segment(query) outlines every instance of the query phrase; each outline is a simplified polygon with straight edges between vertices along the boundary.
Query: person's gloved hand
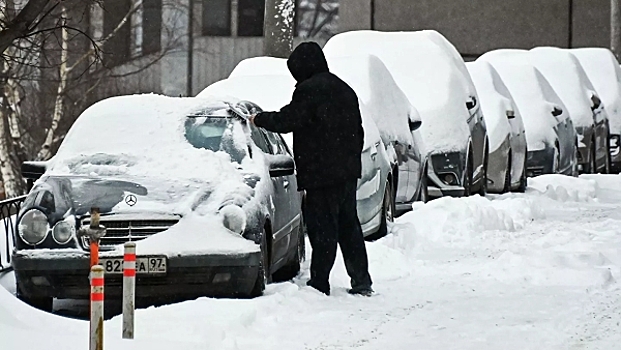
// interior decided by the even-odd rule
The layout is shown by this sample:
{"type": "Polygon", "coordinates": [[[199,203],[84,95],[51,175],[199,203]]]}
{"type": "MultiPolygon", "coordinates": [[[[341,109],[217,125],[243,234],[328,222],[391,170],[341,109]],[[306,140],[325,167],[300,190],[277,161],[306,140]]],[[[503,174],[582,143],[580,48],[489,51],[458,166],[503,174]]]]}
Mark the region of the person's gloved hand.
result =
{"type": "Polygon", "coordinates": [[[258,115],[256,114],[252,114],[248,119],[251,124],[255,125],[255,117],[258,115]]]}

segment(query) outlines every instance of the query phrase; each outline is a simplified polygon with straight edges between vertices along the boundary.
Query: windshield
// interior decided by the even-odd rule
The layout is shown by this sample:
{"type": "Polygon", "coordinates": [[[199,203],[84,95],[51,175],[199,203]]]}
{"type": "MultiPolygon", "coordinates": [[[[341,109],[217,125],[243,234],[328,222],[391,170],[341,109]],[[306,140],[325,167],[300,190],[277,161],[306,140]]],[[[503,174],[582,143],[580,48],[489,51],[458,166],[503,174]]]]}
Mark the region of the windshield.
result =
{"type": "Polygon", "coordinates": [[[223,151],[230,155],[232,162],[241,163],[243,159],[247,154],[248,145],[243,138],[244,135],[241,123],[230,118],[222,117],[187,117],[185,124],[185,137],[188,142],[196,148],[210,150],[216,152],[223,151]]]}

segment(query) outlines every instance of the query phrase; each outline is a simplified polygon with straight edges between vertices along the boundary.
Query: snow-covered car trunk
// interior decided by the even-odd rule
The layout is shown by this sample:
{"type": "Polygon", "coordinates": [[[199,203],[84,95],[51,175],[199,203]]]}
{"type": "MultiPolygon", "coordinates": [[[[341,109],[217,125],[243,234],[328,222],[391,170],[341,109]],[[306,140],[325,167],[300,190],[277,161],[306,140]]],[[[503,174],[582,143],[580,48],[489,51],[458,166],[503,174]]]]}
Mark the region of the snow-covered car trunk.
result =
{"type": "Polygon", "coordinates": [[[377,56],[389,70],[398,86],[420,113],[422,121],[421,132],[426,151],[429,156],[428,168],[430,196],[451,195],[459,196],[470,192],[475,174],[481,179],[482,170],[482,158],[471,155],[473,138],[469,126],[469,120],[476,124],[479,117],[479,104],[472,105],[470,111],[467,107],[468,95],[464,76],[456,64],[452,53],[436,43],[423,33],[386,33],[371,31],[355,31],[337,35],[330,39],[324,48],[327,57],[343,57],[368,54],[377,56]]]}
{"type": "Polygon", "coordinates": [[[497,70],[513,97],[521,113],[524,123],[528,150],[527,161],[528,176],[534,176],[546,173],[563,173],[569,175],[573,175],[577,167],[577,138],[575,130],[567,109],[561,100],[545,78],[529,61],[527,52],[515,50],[497,50],[486,53],[478,59],[489,62],[497,70]]]}
{"type": "Polygon", "coordinates": [[[609,49],[601,48],[583,48],[569,50],[580,62],[602,101],[609,118],[610,137],[609,144],[609,153],[611,164],[611,171],[617,173],[621,171],[621,68],[617,60],[609,49]]]}
{"type": "MultiPolygon", "coordinates": [[[[53,298],[83,298],[88,296],[88,283],[84,278],[88,273],[90,238],[78,235],[80,228],[90,224],[90,208],[97,207],[108,233],[101,239],[101,255],[111,289],[106,291],[110,297],[120,297],[118,260],[122,255],[122,243],[136,240],[139,259],[154,260],[161,268],[138,270],[138,299],[190,297],[205,295],[256,295],[264,289],[265,274],[297,265],[301,232],[301,197],[296,190],[293,159],[285,151],[284,141],[251,126],[235,113],[241,109],[258,108],[226,99],[171,98],[157,95],[135,95],[107,99],[90,107],[76,121],[53,159],[39,167],[41,177],[30,192],[19,213],[13,260],[20,298],[37,305],[47,304],[53,298]]],[[[36,174],[37,164],[31,164],[30,175],[36,174]]]]}
{"type": "Polygon", "coordinates": [[[578,160],[580,170],[587,173],[593,173],[600,171],[605,173],[609,171],[608,145],[609,131],[608,115],[596,91],[577,58],[569,51],[557,48],[545,47],[540,47],[530,50],[529,54],[530,60],[546,78],[566,105],[577,132],[579,140],[578,147],[578,160]]]}
{"type": "Polygon", "coordinates": [[[489,140],[488,188],[490,192],[502,193],[511,190],[523,190],[526,186],[526,140],[524,126],[521,114],[509,91],[496,71],[488,62],[479,61],[477,62],[468,62],[466,65],[476,86],[486,120],[487,129],[489,140]]]}

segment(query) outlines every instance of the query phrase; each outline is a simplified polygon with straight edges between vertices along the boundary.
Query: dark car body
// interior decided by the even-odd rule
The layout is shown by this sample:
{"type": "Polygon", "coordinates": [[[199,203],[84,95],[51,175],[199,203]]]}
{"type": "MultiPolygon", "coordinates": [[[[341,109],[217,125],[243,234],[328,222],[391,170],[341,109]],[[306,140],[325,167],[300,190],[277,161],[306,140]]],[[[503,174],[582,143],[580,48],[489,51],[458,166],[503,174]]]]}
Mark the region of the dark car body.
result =
{"type": "MultiPolygon", "coordinates": [[[[61,174],[48,173],[42,163],[24,163],[23,171],[30,178],[41,176],[29,193],[19,213],[12,262],[15,272],[19,297],[36,306],[50,310],[52,298],[88,298],[90,289],[88,280],[90,255],[88,238],[75,233],[66,243],[58,243],[52,230],[61,222],[71,222],[76,233],[90,224],[90,208],[97,207],[101,214],[101,224],[108,230],[100,242],[101,260],[122,257],[122,244],[128,241],[137,241],[137,257],[162,258],[167,267],[164,273],[137,275],[137,303],[155,300],[174,301],[203,296],[255,296],[260,294],[273,274],[296,275],[304,250],[303,226],[301,212],[301,195],[297,190],[293,160],[281,136],[249,125],[235,113],[240,110],[259,109],[254,105],[246,103],[211,115],[211,109],[203,107],[204,102],[158,96],[141,95],[108,99],[95,105],[100,110],[108,106],[117,111],[143,103],[166,104],[173,112],[175,104],[197,106],[194,113],[188,113],[180,117],[186,124],[177,125],[181,140],[197,151],[217,151],[226,155],[242,180],[230,189],[196,179],[180,181],[149,173],[138,176],[130,176],[75,173],[61,174]],[[189,246],[187,251],[173,247],[159,251],[155,248],[141,250],[141,245],[169,230],[179,233],[198,228],[186,225],[185,216],[192,216],[201,210],[210,215],[212,225],[200,229],[206,232],[221,230],[225,236],[238,242],[244,249],[228,251],[217,247],[196,246],[201,242],[178,242],[189,246]],[[44,213],[48,221],[48,232],[41,242],[32,245],[22,238],[21,219],[34,209],[44,213]],[[226,132],[236,127],[249,128],[245,147],[230,144],[226,132]],[[177,211],[168,206],[169,202],[190,200],[190,209],[177,211]],[[248,158],[264,170],[257,172],[245,168],[248,158]],[[241,216],[245,217],[243,226],[232,223],[241,216]],[[225,208],[236,208],[235,215],[228,215],[225,208]]],[[[106,298],[117,299],[121,297],[122,274],[109,274],[108,265],[106,269],[106,298]]],[[[79,155],[80,161],[104,169],[116,155],[79,155]]],[[[71,132],[62,144],[74,142],[71,132]]],[[[206,169],[215,164],[194,164],[206,169]]],[[[151,132],[150,127],[134,133],[151,132]]]]}

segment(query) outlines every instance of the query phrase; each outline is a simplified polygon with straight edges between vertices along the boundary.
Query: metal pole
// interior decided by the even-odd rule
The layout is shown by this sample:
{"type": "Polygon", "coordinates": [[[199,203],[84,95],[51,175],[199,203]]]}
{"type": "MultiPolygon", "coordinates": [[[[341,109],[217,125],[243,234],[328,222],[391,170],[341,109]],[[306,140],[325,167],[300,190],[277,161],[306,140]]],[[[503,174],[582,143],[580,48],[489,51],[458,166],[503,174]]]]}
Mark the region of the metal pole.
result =
{"type": "Polygon", "coordinates": [[[611,0],[611,50],[614,54],[618,61],[621,57],[621,0],[611,0]]]}
{"type": "Polygon", "coordinates": [[[123,297],[122,301],[123,323],[122,337],[125,339],[134,339],[134,325],[135,303],[135,287],[136,265],[136,244],[133,242],[128,242],[124,244],[123,280],[123,297]]]}
{"type": "Polygon", "coordinates": [[[91,268],[90,276],[91,294],[90,301],[91,299],[90,307],[91,311],[90,320],[90,333],[89,350],[103,350],[103,336],[104,304],[104,268],[100,265],[96,265],[91,268]]]}
{"type": "Polygon", "coordinates": [[[573,46],[573,25],[574,11],[573,0],[568,0],[569,2],[568,24],[568,48],[572,48],[573,46]]]}
{"type": "MultiPolygon", "coordinates": [[[[188,97],[193,96],[193,58],[194,38],[193,40],[194,32],[194,5],[193,0],[188,0],[189,5],[188,16],[188,41],[187,64],[187,82],[186,93],[188,97]]],[[[207,4],[203,4],[203,6],[207,6],[207,4]]]]}

